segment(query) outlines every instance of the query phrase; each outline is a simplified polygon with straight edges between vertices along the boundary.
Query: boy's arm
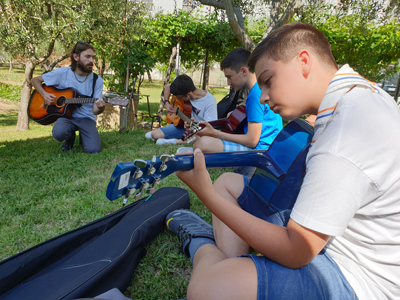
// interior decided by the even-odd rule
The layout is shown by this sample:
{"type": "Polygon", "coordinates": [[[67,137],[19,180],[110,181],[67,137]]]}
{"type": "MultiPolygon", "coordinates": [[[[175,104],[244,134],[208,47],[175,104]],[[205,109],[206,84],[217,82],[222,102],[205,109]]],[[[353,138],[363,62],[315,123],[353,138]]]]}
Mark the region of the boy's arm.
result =
{"type": "Polygon", "coordinates": [[[163,89],[164,106],[165,106],[166,111],[168,114],[172,114],[176,113],[176,112],[173,106],[169,103],[169,99],[171,95],[170,89],[170,85],[165,85],[163,89]]]}
{"type": "MultiPolygon", "coordinates": [[[[297,269],[307,264],[321,251],[331,237],[308,229],[290,220],[287,227],[277,225],[261,220],[246,212],[223,197],[219,193],[215,191],[208,173],[205,167],[204,157],[200,150],[196,148],[195,153],[194,169],[189,171],[176,172],[178,177],[191,188],[212,213],[254,249],[270,259],[288,268],[297,269]]],[[[238,183],[232,182],[233,186],[238,183]]]]}
{"type": "Polygon", "coordinates": [[[250,148],[255,148],[258,143],[261,135],[262,127],[263,123],[248,122],[248,130],[246,134],[232,134],[219,131],[213,128],[209,123],[205,122],[200,122],[206,125],[204,129],[197,132],[196,134],[201,137],[202,136],[209,136],[236,143],[243,145],[250,148]]]}

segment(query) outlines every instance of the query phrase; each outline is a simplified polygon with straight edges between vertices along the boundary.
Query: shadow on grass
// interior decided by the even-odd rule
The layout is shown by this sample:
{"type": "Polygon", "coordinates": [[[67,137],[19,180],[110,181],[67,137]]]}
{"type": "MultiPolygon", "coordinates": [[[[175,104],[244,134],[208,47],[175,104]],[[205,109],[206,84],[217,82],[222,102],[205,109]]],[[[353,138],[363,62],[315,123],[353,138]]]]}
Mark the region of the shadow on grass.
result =
{"type": "Polygon", "coordinates": [[[17,124],[17,120],[18,114],[17,112],[10,112],[6,114],[0,114],[0,126],[10,126],[15,125],[17,124]]]}

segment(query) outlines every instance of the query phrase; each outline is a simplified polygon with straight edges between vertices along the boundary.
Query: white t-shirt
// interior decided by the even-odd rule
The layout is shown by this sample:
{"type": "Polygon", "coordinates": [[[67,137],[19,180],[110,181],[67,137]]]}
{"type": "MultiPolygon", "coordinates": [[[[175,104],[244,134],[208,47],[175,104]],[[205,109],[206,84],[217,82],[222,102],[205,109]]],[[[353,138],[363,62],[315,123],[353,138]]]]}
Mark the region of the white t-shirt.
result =
{"type": "MultiPolygon", "coordinates": [[[[61,89],[71,88],[76,91],[80,94],[89,97],[91,96],[93,87],[93,73],[89,74],[87,78],[79,76],[72,71],[70,67],[63,67],[54,70],[48,73],[43,74],[42,77],[44,81],[47,86],[55,86],[61,89]],[[79,80],[78,82],[77,77],[79,80]]],[[[91,104],[84,104],[75,108],[72,115],[73,118],[89,118],[96,121],[96,117],[92,111],[93,107],[93,103],[91,104]]],[[[93,98],[102,98],[103,86],[103,79],[99,76],[97,80],[93,98]]]]}
{"type": "Polygon", "coordinates": [[[194,100],[190,100],[192,107],[191,117],[195,119],[195,121],[199,122],[201,121],[205,121],[209,122],[218,119],[217,110],[217,104],[216,100],[214,96],[208,92],[207,92],[206,96],[200,99],[194,100]]]}
{"type": "Polygon", "coordinates": [[[290,217],[304,227],[332,236],[326,247],[327,251],[338,264],[360,300],[383,299],[400,299],[400,111],[391,97],[380,89],[380,93],[372,93],[369,88],[357,86],[342,96],[331,119],[310,150],[306,160],[307,172],[296,203],[290,217]]]}

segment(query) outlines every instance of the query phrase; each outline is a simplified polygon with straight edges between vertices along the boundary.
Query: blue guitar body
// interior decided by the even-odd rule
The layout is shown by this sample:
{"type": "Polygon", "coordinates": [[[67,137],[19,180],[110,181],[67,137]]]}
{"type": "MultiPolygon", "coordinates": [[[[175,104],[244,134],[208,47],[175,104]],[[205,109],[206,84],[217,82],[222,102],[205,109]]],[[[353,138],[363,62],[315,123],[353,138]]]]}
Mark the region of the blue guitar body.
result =
{"type": "MultiPolygon", "coordinates": [[[[305,160],[313,133],[313,128],[303,120],[298,119],[291,122],[280,132],[268,150],[256,150],[236,152],[212,153],[205,154],[206,168],[249,166],[258,167],[251,180],[249,187],[252,193],[261,198],[265,205],[272,213],[293,207],[305,173],[305,160]]],[[[112,174],[106,193],[107,198],[112,201],[123,196],[127,198],[133,194],[137,199],[146,191],[152,193],[156,185],[165,177],[176,171],[192,169],[194,165],[193,160],[193,154],[187,155],[164,155],[147,160],[137,160],[133,162],[119,163],[112,174]]]]}

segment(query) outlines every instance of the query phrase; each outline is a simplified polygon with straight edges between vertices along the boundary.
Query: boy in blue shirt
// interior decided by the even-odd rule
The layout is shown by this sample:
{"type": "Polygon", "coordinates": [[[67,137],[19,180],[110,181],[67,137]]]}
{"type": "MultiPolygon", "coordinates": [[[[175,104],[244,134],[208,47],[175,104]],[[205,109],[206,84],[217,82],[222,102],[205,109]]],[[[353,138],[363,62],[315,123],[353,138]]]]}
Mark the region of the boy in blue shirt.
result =
{"type": "Polygon", "coordinates": [[[267,149],[275,138],[282,128],[282,120],[280,116],[271,111],[267,104],[260,104],[260,98],[261,92],[256,79],[254,72],[250,72],[247,63],[250,56],[250,51],[241,48],[237,48],[228,53],[222,61],[220,65],[222,71],[223,71],[229,85],[237,91],[243,88],[247,88],[249,93],[246,99],[246,106],[247,122],[244,128],[244,134],[231,134],[216,130],[210,124],[203,122],[206,126],[203,130],[197,132],[197,136],[202,137],[194,143],[194,149],[198,148],[205,152],[219,152],[242,151],[258,149],[267,149]]]}

